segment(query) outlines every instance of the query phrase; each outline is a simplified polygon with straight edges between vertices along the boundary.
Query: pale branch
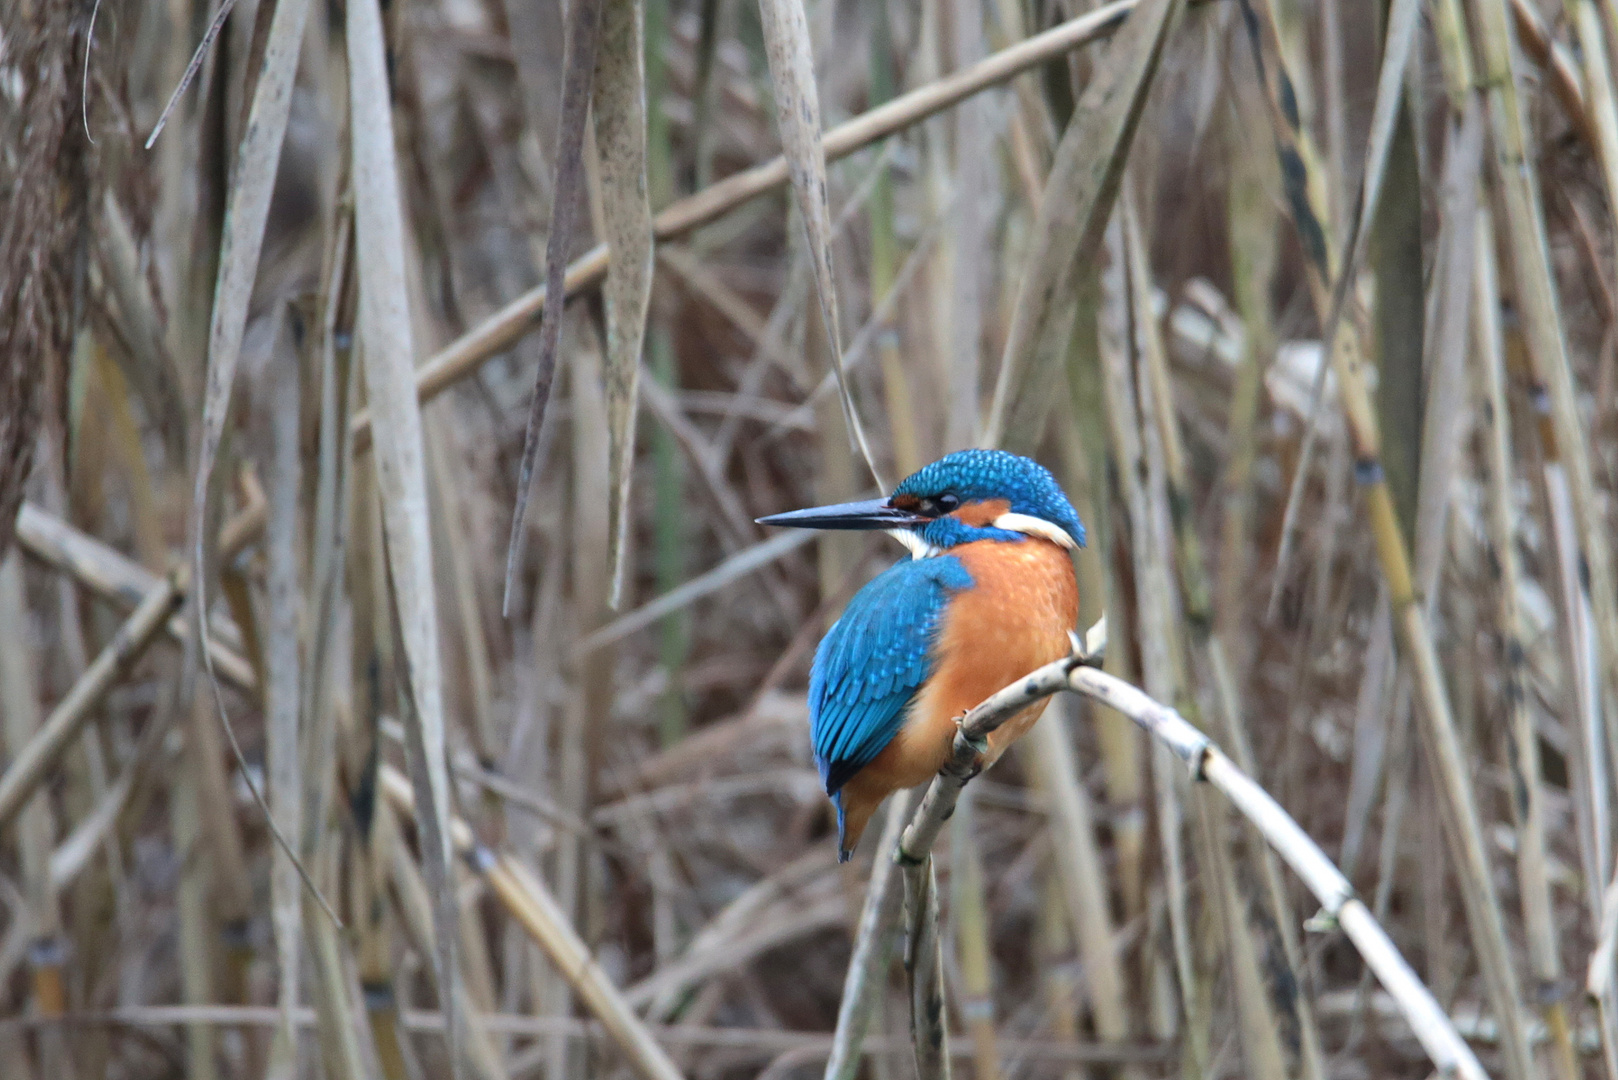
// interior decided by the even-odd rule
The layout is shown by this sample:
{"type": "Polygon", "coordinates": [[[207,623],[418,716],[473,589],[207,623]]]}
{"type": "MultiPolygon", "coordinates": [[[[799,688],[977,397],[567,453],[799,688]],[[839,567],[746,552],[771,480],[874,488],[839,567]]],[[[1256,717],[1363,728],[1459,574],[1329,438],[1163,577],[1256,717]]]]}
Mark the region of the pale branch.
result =
{"type": "MultiPolygon", "coordinates": [[[[1324,916],[1346,934],[1398,1007],[1440,1074],[1485,1080],[1485,1072],[1455,1026],[1332,861],[1276,801],[1205,736],[1170,707],[1155,700],[1136,687],[1089,665],[1090,655],[1075,648],[1075,654],[1038,669],[987,699],[962,717],[951,757],[932,783],[893,856],[914,879],[924,897],[932,846],[955,805],[961,789],[975,774],[989,734],[1029,705],[1060,691],[1070,691],[1101,702],[1129,718],[1183,762],[1195,780],[1213,785],[1254,825],[1320,901],[1324,916]]],[[[916,1032],[934,1046],[939,1032],[926,1029],[927,1016],[916,1032]]],[[[911,912],[912,928],[922,912],[911,912]]]]}

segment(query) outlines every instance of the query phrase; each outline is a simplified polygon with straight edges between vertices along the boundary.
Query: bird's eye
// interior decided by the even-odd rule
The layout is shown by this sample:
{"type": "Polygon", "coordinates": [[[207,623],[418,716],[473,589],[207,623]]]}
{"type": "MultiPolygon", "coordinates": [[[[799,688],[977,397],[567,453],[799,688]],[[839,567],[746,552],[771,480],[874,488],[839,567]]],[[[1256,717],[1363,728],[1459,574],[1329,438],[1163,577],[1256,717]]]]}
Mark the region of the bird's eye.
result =
{"type": "Polygon", "coordinates": [[[960,504],[960,498],[952,493],[944,493],[935,500],[937,506],[940,512],[947,514],[952,512],[958,508],[960,504]]]}

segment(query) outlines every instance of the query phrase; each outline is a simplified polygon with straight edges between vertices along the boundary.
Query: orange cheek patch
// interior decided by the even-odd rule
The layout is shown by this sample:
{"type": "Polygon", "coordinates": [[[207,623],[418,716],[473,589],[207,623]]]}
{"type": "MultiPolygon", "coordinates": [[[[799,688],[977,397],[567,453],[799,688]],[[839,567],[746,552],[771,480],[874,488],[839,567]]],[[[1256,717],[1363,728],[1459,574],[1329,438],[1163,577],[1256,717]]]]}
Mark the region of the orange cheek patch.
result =
{"type": "Polygon", "coordinates": [[[948,516],[955,518],[970,526],[977,527],[986,527],[991,525],[993,521],[1010,510],[1009,500],[1001,499],[992,499],[965,504],[948,516]]]}

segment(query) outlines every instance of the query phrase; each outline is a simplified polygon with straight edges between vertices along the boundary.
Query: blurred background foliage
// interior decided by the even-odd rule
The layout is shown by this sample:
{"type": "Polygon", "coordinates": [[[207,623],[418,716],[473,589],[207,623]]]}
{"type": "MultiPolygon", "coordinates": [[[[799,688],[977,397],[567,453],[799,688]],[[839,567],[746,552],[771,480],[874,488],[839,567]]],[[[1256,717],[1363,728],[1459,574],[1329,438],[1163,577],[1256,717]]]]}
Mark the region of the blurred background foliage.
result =
{"type": "MultiPolygon", "coordinates": [[[[755,516],[876,491],[847,410],[888,483],[956,447],[996,442],[1049,464],[1085,518],[1081,627],[1108,616],[1107,669],[1172,704],[1232,753],[1339,863],[1495,1076],[1616,1077],[1612,786],[1618,753],[1618,611],[1611,566],[1618,391],[1613,212],[1618,189],[1613,0],[1141,0],[1135,18],[1065,0],[239,0],[153,146],[145,143],[217,11],[206,4],[4,0],[0,10],[0,495],[0,1075],[7,1077],[432,1077],[606,1076],[789,1077],[845,1068],[884,1080],[913,1070],[899,958],[879,966],[862,1058],[832,1055],[839,1002],[879,830],[849,868],[835,866],[831,813],[807,755],[805,683],[815,642],[856,588],[901,552],[881,536],[765,534],[755,516]],[[503,614],[502,583],[536,373],[553,367],[528,432],[534,471],[503,614]],[[601,19],[593,66],[576,52],[585,14],[601,19]],[[206,670],[191,604],[206,598],[206,670]],[[779,58],[807,42],[812,69],[779,58]]],[[[971,785],[938,853],[947,1013],[958,1068],[977,1076],[1426,1077],[1431,1065],[1355,952],[1258,840],[1115,713],[1058,700],[1023,749],[971,785]]]]}

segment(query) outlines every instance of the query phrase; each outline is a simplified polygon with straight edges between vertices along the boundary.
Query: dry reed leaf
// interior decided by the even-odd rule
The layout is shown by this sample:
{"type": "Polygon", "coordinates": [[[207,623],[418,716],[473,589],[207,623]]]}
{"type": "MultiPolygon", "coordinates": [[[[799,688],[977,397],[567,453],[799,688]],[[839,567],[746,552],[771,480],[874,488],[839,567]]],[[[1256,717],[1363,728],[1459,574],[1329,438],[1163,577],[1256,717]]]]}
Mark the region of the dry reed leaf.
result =
{"type": "Polygon", "coordinates": [[[855,408],[843,368],[842,345],[833,254],[833,230],[826,192],[826,154],[823,146],[819,102],[810,37],[802,0],[760,0],[760,13],[775,105],[775,114],[790,179],[805,228],[824,329],[838,383],[843,415],[853,444],[857,446],[879,488],[887,490],[855,408]]]}
{"type": "Polygon", "coordinates": [[[210,329],[202,430],[193,497],[193,538],[198,611],[206,611],[203,551],[207,491],[226,420],[267,218],[291,106],[292,93],[309,0],[278,0],[271,22],[262,68],[257,79],[245,132],[230,174],[234,182],[228,196],[210,329]]]}
{"type": "MultiPolygon", "coordinates": [[[[377,0],[351,0],[347,27],[357,262],[360,283],[359,346],[373,419],[373,454],[382,509],[387,560],[402,647],[397,658],[406,668],[401,690],[406,701],[407,758],[418,804],[427,810],[418,816],[425,876],[434,899],[438,949],[433,961],[442,1002],[455,1002],[459,975],[457,960],[458,911],[454,889],[450,782],[448,772],[422,423],[415,385],[414,350],[404,269],[406,255],[382,20],[377,0]]],[[[459,1033],[453,1008],[446,1004],[451,1062],[460,1070],[459,1033]]]]}
{"type": "Polygon", "coordinates": [[[621,602],[625,573],[631,479],[633,468],[638,377],[652,283],[653,237],[647,178],[647,130],[643,16],[641,0],[605,0],[597,52],[593,107],[600,172],[603,220],[610,257],[604,291],[607,326],[605,378],[609,436],[609,606],[616,610],[621,602]]]}
{"type": "Polygon", "coordinates": [[[193,54],[186,68],[171,94],[144,145],[144,149],[150,150],[166,125],[178,102],[199,72],[209,50],[223,28],[228,17],[236,5],[236,0],[223,0],[193,54]]]}
{"type": "MultiPolygon", "coordinates": [[[[207,524],[207,494],[229,410],[232,390],[290,110],[300,48],[309,5],[307,0],[277,0],[242,140],[231,174],[233,182],[227,201],[210,326],[202,428],[193,492],[190,547],[193,561],[192,615],[198,641],[206,641],[207,598],[204,547],[207,524]]],[[[199,650],[214,695],[215,707],[242,775],[249,772],[224,704],[210,648],[199,650]]],[[[315,888],[274,819],[257,784],[247,783],[279,847],[292,859],[300,875],[334,924],[337,916],[315,888]]]]}
{"type": "Polygon", "coordinates": [[[1123,23],[1082,95],[1057,149],[1032,234],[1031,250],[1019,283],[991,409],[978,442],[993,447],[1004,439],[1008,422],[1030,405],[1025,399],[1038,384],[1036,356],[1049,325],[1058,317],[1057,300],[1070,291],[1071,268],[1093,262],[1116,200],[1129,150],[1171,25],[1184,0],[1143,0],[1123,23]]]}
{"type": "MultiPolygon", "coordinates": [[[[303,780],[299,742],[300,682],[300,628],[299,495],[301,483],[300,396],[297,358],[285,339],[289,331],[282,316],[282,342],[272,355],[271,390],[271,440],[266,537],[265,678],[264,690],[267,769],[271,809],[278,827],[291,838],[302,834],[303,780]]],[[[288,852],[274,851],[271,884],[272,921],[278,964],[277,1002],[281,1017],[272,1057],[283,1077],[295,1071],[298,1032],[292,1014],[298,1003],[299,971],[302,952],[302,901],[297,871],[288,852]]]]}
{"type": "MultiPolygon", "coordinates": [[[[583,157],[585,126],[588,116],[603,0],[574,0],[570,9],[560,118],[555,157],[556,173],[549,231],[547,236],[545,295],[565,298],[568,256],[585,187],[583,157]]],[[[544,422],[555,374],[565,303],[548,306],[540,326],[539,362],[528,416],[506,561],[502,608],[508,615],[522,548],[523,529],[534,469],[538,460],[544,422]]]]}

